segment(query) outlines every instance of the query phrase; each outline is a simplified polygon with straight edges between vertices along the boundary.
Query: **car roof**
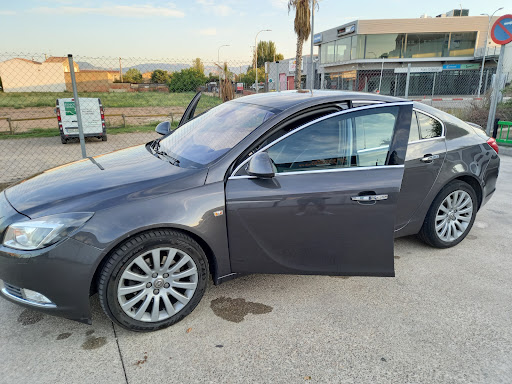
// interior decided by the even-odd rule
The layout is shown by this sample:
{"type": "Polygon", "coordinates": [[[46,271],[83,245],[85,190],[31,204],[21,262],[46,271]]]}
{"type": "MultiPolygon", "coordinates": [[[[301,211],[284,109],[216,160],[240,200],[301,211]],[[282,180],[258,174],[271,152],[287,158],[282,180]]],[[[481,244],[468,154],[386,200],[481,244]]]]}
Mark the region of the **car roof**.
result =
{"type": "Polygon", "coordinates": [[[333,102],[349,100],[358,100],[382,102],[404,102],[408,100],[389,96],[385,96],[373,93],[369,93],[350,91],[326,90],[304,90],[300,91],[294,90],[284,91],[262,93],[245,96],[241,98],[234,99],[233,102],[245,103],[252,104],[274,109],[285,110],[291,107],[301,104],[306,104],[311,105],[322,104],[328,102],[333,102]]]}

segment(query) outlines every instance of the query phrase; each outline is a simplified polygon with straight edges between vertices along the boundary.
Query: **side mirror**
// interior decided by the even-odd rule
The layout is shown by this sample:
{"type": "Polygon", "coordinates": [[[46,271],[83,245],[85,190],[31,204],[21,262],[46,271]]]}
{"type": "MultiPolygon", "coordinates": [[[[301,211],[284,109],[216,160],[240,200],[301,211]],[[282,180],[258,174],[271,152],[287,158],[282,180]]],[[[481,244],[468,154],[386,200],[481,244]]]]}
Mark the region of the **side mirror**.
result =
{"type": "Polygon", "coordinates": [[[156,127],[155,131],[160,134],[163,135],[167,135],[171,130],[171,125],[168,121],[164,121],[166,122],[159,123],[156,127]]]}
{"type": "Polygon", "coordinates": [[[271,178],[275,176],[275,169],[269,156],[267,152],[257,152],[251,159],[248,164],[247,169],[247,174],[251,176],[255,176],[259,178],[271,178]]]}

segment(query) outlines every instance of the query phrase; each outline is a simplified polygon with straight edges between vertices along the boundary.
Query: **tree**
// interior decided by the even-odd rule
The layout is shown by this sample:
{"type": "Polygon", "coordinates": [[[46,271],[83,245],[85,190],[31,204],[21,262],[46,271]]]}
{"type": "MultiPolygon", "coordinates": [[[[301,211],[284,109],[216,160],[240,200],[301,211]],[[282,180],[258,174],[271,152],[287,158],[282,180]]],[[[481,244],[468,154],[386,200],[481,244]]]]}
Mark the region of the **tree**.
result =
{"type": "Polygon", "coordinates": [[[141,73],[138,69],[134,68],[130,68],[123,76],[123,82],[128,83],[141,83],[142,81],[142,75],[141,73]]]}
{"type": "MultiPolygon", "coordinates": [[[[258,60],[257,67],[263,67],[265,62],[273,62],[275,58],[275,60],[283,60],[284,56],[276,52],[276,44],[272,41],[259,41],[257,50],[258,56],[258,60]]],[[[253,55],[253,66],[254,64],[254,53],[253,55]]]]}
{"type": "Polygon", "coordinates": [[[196,58],[193,62],[193,68],[200,72],[204,74],[205,69],[203,64],[200,58],[196,58]]]}
{"type": "MultiPolygon", "coordinates": [[[[254,84],[255,82],[255,73],[254,68],[249,68],[246,74],[241,74],[239,77],[241,82],[245,83],[245,84],[250,86],[254,84]]],[[[259,82],[264,82],[265,80],[265,74],[264,69],[265,68],[262,67],[258,68],[258,78],[259,82]]]]}
{"type": "Polygon", "coordinates": [[[168,84],[170,92],[181,92],[196,91],[198,87],[205,85],[208,79],[204,74],[204,72],[199,72],[196,68],[192,67],[191,68],[183,69],[179,72],[174,72],[168,84]]]}
{"type": "Polygon", "coordinates": [[[160,69],[157,69],[152,72],[151,77],[151,83],[165,84],[170,80],[170,76],[168,72],[165,71],[160,69]]]}
{"type": "Polygon", "coordinates": [[[294,29],[297,36],[296,59],[295,82],[295,87],[298,91],[301,87],[302,63],[302,51],[304,42],[307,41],[311,32],[311,25],[310,21],[311,17],[311,12],[310,8],[312,4],[317,4],[315,0],[288,0],[288,12],[293,9],[295,10],[294,29]]]}

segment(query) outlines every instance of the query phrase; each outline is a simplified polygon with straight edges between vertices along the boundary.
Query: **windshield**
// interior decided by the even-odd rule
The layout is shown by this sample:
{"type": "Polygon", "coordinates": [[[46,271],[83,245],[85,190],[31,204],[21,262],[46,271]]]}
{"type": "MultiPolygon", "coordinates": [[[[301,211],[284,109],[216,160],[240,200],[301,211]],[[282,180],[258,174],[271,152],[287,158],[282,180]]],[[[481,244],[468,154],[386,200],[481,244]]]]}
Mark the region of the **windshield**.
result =
{"type": "Polygon", "coordinates": [[[178,128],[175,132],[163,139],[160,143],[160,150],[179,161],[180,166],[191,167],[201,167],[214,161],[227,152],[265,121],[274,115],[272,111],[260,106],[236,102],[229,102],[220,105],[195,118],[178,128]]]}

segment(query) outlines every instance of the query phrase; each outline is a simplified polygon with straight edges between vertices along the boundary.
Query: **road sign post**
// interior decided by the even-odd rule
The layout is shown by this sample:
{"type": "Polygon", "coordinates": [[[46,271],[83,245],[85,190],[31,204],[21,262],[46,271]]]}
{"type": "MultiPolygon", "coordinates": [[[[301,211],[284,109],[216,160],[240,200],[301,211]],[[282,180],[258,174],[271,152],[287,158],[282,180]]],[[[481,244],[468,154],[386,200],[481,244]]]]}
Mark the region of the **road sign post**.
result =
{"type": "Polygon", "coordinates": [[[493,84],[493,88],[491,96],[491,102],[486,129],[487,134],[490,136],[492,133],[497,107],[501,90],[504,85],[503,76],[503,65],[506,46],[508,43],[512,42],[512,15],[508,14],[498,18],[492,27],[491,32],[491,38],[496,44],[501,45],[501,48],[496,73],[493,84]]]}

